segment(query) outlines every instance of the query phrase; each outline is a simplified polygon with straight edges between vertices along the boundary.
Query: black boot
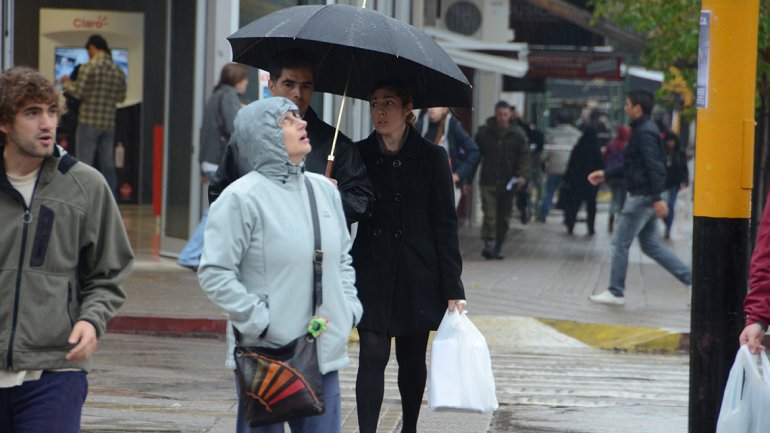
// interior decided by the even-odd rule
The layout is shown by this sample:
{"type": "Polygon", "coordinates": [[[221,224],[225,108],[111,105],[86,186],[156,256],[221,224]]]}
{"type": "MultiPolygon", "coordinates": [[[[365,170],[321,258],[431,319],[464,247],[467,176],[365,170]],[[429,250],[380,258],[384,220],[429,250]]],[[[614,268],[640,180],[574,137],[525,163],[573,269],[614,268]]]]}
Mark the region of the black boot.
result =
{"type": "Polygon", "coordinates": [[[494,256],[494,248],[493,241],[490,239],[484,239],[484,247],[481,253],[482,257],[483,257],[488,260],[492,259],[494,256]]]}
{"type": "Polygon", "coordinates": [[[614,216],[615,218],[614,212],[612,215],[611,213],[609,217],[608,228],[608,232],[611,233],[613,232],[614,222],[614,216]]]}
{"type": "Polygon", "coordinates": [[[493,258],[499,260],[505,259],[504,258],[504,257],[501,253],[501,251],[502,241],[496,241],[495,244],[493,254],[493,258]]]}

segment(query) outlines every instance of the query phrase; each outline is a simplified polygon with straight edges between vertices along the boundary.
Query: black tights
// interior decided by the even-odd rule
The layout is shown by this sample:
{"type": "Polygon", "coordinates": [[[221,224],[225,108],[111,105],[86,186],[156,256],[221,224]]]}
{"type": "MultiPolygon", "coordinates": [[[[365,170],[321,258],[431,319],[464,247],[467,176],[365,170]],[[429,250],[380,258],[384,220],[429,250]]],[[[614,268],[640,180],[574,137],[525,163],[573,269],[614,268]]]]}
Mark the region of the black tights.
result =
{"type": "MultiPolygon", "coordinates": [[[[359,329],[360,346],[359,365],[356,383],[356,398],[360,433],[372,433],[376,432],[384,391],[384,373],[389,359],[391,348],[391,337],[373,332],[359,329]]],[[[427,370],[425,361],[428,336],[428,331],[409,335],[396,337],[396,354],[398,365],[398,385],[401,397],[403,420],[402,433],[411,433],[415,432],[427,376],[427,370]]]]}

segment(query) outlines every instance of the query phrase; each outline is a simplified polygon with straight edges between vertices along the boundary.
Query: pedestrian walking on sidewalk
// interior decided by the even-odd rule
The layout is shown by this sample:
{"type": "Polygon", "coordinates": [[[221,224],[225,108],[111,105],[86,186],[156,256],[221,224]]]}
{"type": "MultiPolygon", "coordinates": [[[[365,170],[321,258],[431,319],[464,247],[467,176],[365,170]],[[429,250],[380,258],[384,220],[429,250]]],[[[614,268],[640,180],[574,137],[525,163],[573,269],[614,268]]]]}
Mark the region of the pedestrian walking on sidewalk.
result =
{"type": "Polygon", "coordinates": [[[685,264],[670,250],[662,245],[657,230],[657,218],[664,218],[668,213],[668,206],[661,196],[665,188],[666,173],[664,152],[659,130],[650,117],[654,104],[653,95],[646,91],[639,90],[630,92],[627,96],[624,108],[631,122],[632,133],[624,155],[623,166],[604,170],[597,170],[588,175],[589,182],[596,185],[608,179],[623,178],[628,195],[613,235],[611,245],[612,259],[609,286],[607,290],[589,297],[592,302],[606,304],[624,305],[625,301],[624,295],[629,249],[634,238],[638,237],[642,251],[657,262],[685,285],[690,286],[692,280],[691,269],[685,264]]]}
{"type": "MultiPolygon", "coordinates": [[[[224,66],[220,74],[220,79],[213,92],[206,103],[200,137],[200,167],[203,182],[207,184],[216,171],[233,130],[234,118],[242,105],[239,96],[246,92],[249,83],[247,70],[245,66],[237,63],[230,63],[224,66]]],[[[203,235],[208,213],[208,206],[199,223],[177,259],[177,264],[197,271],[203,248],[203,235]]]]}
{"type": "Polygon", "coordinates": [[[495,106],[495,116],[488,119],[485,125],[481,126],[474,137],[479,147],[482,159],[479,183],[481,192],[483,219],[481,234],[484,244],[481,254],[485,259],[503,259],[501,249],[508,231],[515,192],[518,188],[526,188],[530,154],[529,141],[525,131],[512,122],[510,105],[504,101],[499,101],[495,106]]]}
{"type": "MultiPolygon", "coordinates": [[[[631,132],[630,128],[626,125],[622,125],[618,127],[615,138],[607,143],[603,151],[603,155],[606,168],[622,167],[623,161],[623,157],[631,132]]],[[[614,222],[618,218],[626,197],[626,192],[624,183],[622,178],[608,179],[607,181],[611,194],[611,198],[609,210],[608,227],[608,232],[612,234],[614,227],[614,222]]]]}
{"type": "Polygon", "coordinates": [[[553,205],[553,197],[562,185],[570,154],[572,150],[581,136],[580,130],[573,125],[569,116],[563,111],[557,111],[556,116],[556,126],[546,129],[543,162],[543,168],[547,176],[544,188],[544,192],[537,220],[541,222],[545,222],[553,205]]]}
{"type": "Polygon", "coordinates": [[[0,171],[0,242],[4,253],[0,255],[0,376],[0,432],[49,432],[76,433],[80,431],[81,412],[88,390],[87,374],[98,339],[104,333],[107,322],[124,302],[126,296],[119,286],[131,272],[133,255],[119,211],[109,186],[98,170],[78,161],[55,144],[56,127],[65,101],[55,85],[36,71],[25,67],[13,67],[0,75],[0,152],[2,159],[0,171]]]}
{"type": "Polygon", "coordinates": [[[664,218],[665,226],[664,239],[670,239],[671,229],[674,221],[676,200],[680,190],[683,190],[689,186],[689,171],[687,165],[687,158],[684,149],[681,148],[679,137],[672,130],[668,130],[663,133],[663,141],[665,146],[666,164],[666,200],[669,211],[668,215],[664,218]]]}
{"type": "Polygon", "coordinates": [[[603,169],[604,165],[598,140],[597,131],[593,126],[587,126],[578,142],[571,152],[564,178],[564,185],[561,192],[567,196],[562,198],[565,205],[564,214],[564,221],[568,234],[572,235],[577,219],[577,214],[581,205],[585,202],[587,215],[586,220],[588,235],[593,236],[595,232],[594,224],[596,212],[596,205],[597,187],[588,182],[587,175],[593,171],[603,169]]]}
{"type": "Polygon", "coordinates": [[[749,290],[744,300],[744,312],[746,316],[746,325],[739,337],[739,345],[747,344],[752,353],[757,353],[761,350],[765,350],[763,340],[770,324],[770,194],[765,205],[758,231],[755,248],[751,260],[749,274],[749,290]]]}
{"type": "Polygon", "coordinates": [[[425,110],[415,124],[415,129],[426,139],[444,148],[448,155],[454,184],[455,200],[455,207],[459,205],[463,193],[463,189],[469,185],[480,158],[478,146],[466,132],[459,120],[451,113],[448,107],[432,107],[425,110]]]}
{"type": "MultiPolygon", "coordinates": [[[[236,115],[233,138],[245,148],[253,149],[254,169],[229,185],[211,207],[205,231],[204,249],[198,274],[201,286],[211,300],[229,314],[227,368],[235,369],[233,354],[235,346],[231,328],[235,327],[242,335],[241,343],[245,346],[281,347],[307,333],[313,310],[314,260],[314,231],[307,180],[314,193],[321,235],[322,263],[322,302],[315,316],[327,318],[327,329],[316,341],[318,364],[323,377],[324,414],[288,421],[292,432],[341,432],[339,379],[338,370],[348,365],[347,340],[349,333],[362,316],[362,308],[357,296],[350,253],[351,242],[338,189],[324,176],[304,171],[303,160],[310,150],[305,121],[299,117],[297,105],[285,98],[274,97],[257,101],[246,106],[236,115]]],[[[284,423],[251,428],[246,420],[239,391],[237,433],[262,433],[284,431],[284,423]]]]}
{"type": "Polygon", "coordinates": [[[358,145],[375,193],[371,216],[361,220],[352,251],[359,294],[365,313],[358,329],[360,340],[360,357],[356,388],[356,398],[360,433],[372,433],[376,431],[384,393],[384,375],[391,351],[391,339],[395,337],[398,379],[403,415],[402,433],[415,432],[427,378],[426,353],[429,331],[437,329],[446,310],[463,309],[464,288],[460,278],[462,269],[452,176],[446,152],[437,145],[424,139],[413,126],[412,97],[402,84],[385,82],[370,93],[370,114],[375,131],[358,145]]]}

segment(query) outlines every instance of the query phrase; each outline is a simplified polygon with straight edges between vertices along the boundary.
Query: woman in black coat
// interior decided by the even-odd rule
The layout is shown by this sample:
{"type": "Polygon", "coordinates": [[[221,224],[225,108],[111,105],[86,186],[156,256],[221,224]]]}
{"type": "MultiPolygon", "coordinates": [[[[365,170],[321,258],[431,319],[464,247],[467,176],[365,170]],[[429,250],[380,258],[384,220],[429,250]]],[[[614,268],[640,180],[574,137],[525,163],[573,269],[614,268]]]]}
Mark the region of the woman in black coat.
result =
{"type": "Polygon", "coordinates": [[[360,359],[356,387],[356,393],[359,427],[362,433],[375,433],[384,392],[384,372],[391,352],[391,338],[395,336],[397,361],[399,365],[398,381],[403,411],[403,432],[415,432],[427,376],[425,360],[429,331],[436,330],[446,309],[463,311],[464,289],[460,278],[462,267],[459,249],[457,217],[454,204],[452,175],[446,152],[439,146],[427,141],[413,128],[412,97],[403,87],[397,84],[383,84],[370,93],[370,113],[375,130],[368,138],[357,143],[375,194],[370,217],[360,221],[352,252],[357,281],[358,294],[364,308],[364,315],[358,326],[360,341],[360,359]]]}
{"type": "Polygon", "coordinates": [[[677,196],[679,191],[685,189],[689,184],[689,170],[687,164],[687,159],[685,151],[681,147],[679,137],[673,131],[667,130],[663,133],[663,140],[666,153],[666,183],[665,183],[667,194],[666,198],[669,210],[668,214],[664,219],[665,227],[664,239],[670,239],[671,228],[673,223],[677,196]]]}
{"type": "Polygon", "coordinates": [[[595,231],[596,199],[598,188],[590,184],[587,179],[589,173],[605,168],[597,135],[597,130],[590,126],[585,128],[582,135],[571,152],[564,178],[565,185],[561,191],[566,193],[564,199],[564,222],[567,227],[568,233],[572,235],[577,214],[582,202],[586,203],[587,216],[586,221],[589,235],[594,235],[595,231]]]}

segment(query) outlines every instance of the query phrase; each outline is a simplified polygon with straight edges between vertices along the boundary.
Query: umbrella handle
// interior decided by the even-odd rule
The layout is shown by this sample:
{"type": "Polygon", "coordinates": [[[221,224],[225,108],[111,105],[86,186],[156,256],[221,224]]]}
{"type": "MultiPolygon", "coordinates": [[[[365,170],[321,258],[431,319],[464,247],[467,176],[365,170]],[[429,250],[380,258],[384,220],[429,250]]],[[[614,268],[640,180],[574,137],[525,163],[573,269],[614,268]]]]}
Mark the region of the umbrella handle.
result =
{"type": "Polygon", "coordinates": [[[340,109],[337,119],[331,150],[328,156],[327,160],[326,177],[330,177],[333,169],[334,163],[334,157],[340,126],[342,115],[345,106],[346,96],[351,74],[353,62],[351,57],[351,63],[350,63],[342,98],[340,109]]]}
{"type": "Polygon", "coordinates": [[[326,178],[331,178],[334,166],[334,155],[328,155],[327,159],[327,163],[325,173],[326,178]]]}

